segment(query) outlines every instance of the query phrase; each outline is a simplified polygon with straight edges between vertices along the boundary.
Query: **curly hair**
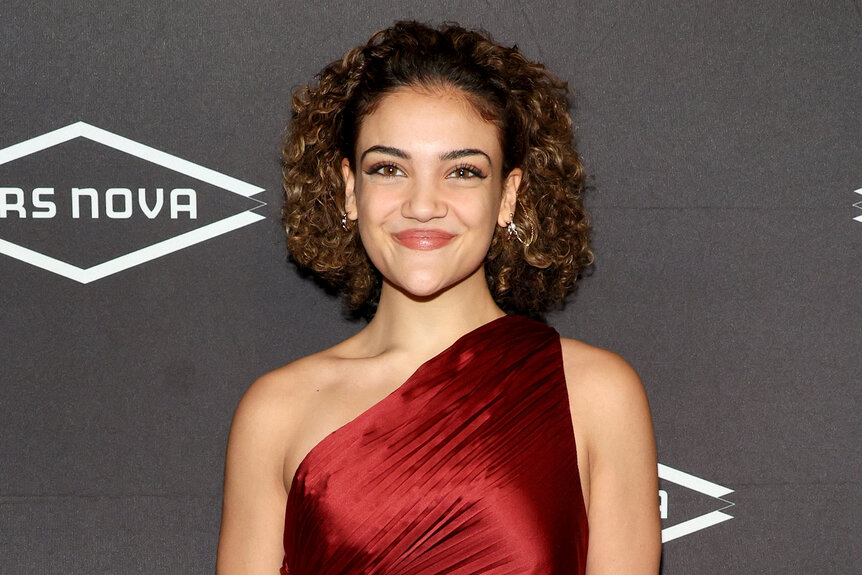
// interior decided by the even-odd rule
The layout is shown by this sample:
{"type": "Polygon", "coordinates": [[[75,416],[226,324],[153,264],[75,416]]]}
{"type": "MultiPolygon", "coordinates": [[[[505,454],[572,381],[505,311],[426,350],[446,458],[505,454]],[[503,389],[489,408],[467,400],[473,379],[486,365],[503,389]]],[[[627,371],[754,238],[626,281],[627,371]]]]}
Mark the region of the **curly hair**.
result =
{"type": "Polygon", "coordinates": [[[448,23],[436,29],[416,22],[400,22],[374,34],[366,44],[352,49],[318,73],[317,84],[298,89],[292,97],[293,114],[283,142],[283,181],[286,197],[282,212],[289,252],[294,260],[344,295],[349,309],[374,311],[380,294],[381,278],[367,256],[355,226],[342,232],[345,192],[341,163],[345,157],[355,169],[355,140],[362,121],[386,95],[405,87],[453,87],[464,93],[484,119],[497,125],[504,157],[503,176],[517,166],[523,171],[514,218],[518,241],[507,241],[505,229],[497,227],[485,260],[486,281],[496,302],[506,312],[540,316],[571,293],[582,270],[594,260],[589,245],[590,224],[582,205],[586,174],[574,146],[567,85],[550,74],[543,65],[526,59],[515,46],[509,49],[493,42],[488,34],[448,23]]]}

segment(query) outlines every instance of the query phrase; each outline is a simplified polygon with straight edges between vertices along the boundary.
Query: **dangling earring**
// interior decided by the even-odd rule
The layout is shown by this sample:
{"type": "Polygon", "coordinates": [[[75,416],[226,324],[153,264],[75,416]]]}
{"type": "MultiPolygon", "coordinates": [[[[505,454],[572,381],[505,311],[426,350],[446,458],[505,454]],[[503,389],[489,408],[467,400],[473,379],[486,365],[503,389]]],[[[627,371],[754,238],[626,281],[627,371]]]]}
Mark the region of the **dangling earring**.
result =
{"type": "Polygon", "coordinates": [[[507,233],[506,238],[508,241],[512,241],[515,238],[517,238],[517,229],[513,220],[514,214],[510,212],[509,221],[506,226],[507,233]]]}
{"type": "Polygon", "coordinates": [[[348,216],[347,212],[344,212],[341,219],[341,223],[342,227],[345,232],[349,232],[350,228],[348,222],[348,216]]]}

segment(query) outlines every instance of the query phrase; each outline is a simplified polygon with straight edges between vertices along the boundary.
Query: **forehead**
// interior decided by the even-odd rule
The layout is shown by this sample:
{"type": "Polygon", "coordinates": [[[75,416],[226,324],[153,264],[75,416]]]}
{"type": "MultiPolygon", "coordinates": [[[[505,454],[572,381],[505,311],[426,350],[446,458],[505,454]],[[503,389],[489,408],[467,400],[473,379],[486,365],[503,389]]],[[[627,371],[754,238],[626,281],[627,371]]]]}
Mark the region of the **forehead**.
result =
{"type": "Polygon", "coordinates": [[[495,124],[484,119],[468,95],[457,89],[448,87],[422,88],[407,87],[399,89],[382,97],[371,113],[362,120],[357,140],[358,151],[373,145],[394,146],[408,151],[413,148],[440,151],[467,148],[480,148],[488,154],[502,155],[499,131],[495,124]]]}

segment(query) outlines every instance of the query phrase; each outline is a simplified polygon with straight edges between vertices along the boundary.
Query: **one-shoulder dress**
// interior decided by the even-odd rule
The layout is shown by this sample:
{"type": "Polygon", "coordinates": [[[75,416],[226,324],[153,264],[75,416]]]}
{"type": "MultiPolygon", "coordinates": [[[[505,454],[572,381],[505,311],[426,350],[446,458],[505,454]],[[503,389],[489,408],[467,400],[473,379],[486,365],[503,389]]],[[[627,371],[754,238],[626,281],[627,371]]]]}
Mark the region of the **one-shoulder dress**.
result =
{"type": "Polygon", "coordinates": [[[289,491],[285,518],[283,575],[425,575],[584,574],[588,539],[586,511],[578,473],[575,442],[558,333],[553,328],[524,317],[511,315],[498,318],[466,334],[441,353],[424,363],[399,388],[318,443],[300,463],[289,491]]]}

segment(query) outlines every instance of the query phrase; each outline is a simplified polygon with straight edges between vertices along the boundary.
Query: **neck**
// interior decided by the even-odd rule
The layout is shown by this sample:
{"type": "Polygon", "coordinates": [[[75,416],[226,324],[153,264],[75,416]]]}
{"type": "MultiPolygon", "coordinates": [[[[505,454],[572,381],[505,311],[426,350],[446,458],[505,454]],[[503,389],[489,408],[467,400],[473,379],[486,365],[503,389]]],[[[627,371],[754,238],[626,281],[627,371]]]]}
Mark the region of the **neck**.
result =
{"type": "Polygon", "coordinates": [[[429,356],[443,350],[462,335],[505,314],[495,303],[487,287],[483,267],[478,271],[445,291],[428,298],[416,298],[405,293],[395,286],[384,281],[376,314],[365,330],[369,348],[376,354],[392,351],[415,353],[419,355],[429,356]]]}

